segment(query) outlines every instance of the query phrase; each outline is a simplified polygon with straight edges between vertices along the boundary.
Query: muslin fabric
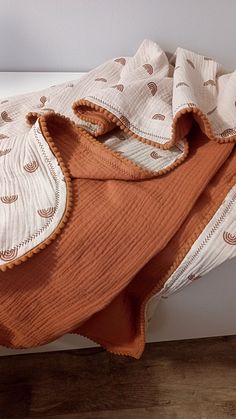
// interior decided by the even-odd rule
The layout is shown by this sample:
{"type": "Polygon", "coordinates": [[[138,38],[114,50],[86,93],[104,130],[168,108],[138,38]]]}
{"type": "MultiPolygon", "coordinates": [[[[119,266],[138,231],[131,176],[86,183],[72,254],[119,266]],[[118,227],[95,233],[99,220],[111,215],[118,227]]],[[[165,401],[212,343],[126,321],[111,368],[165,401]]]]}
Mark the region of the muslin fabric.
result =
{"type": "Polygon", "coordinates": [[[48,342],[68,332],[79,333],[96,341],[112,352],[140,357],[145,345],[145,322],[150,316],[149,301],[155,302],[195,280],[224,261],[236,255],[235,210],[236,157],[234,144],[236,140],[235,73],[229,73],[213,60],[179,47],[170,60],[157,44],[146,39],[133,57],[117,57],[94,69],[79,80],[24,95],[2,99],[0,105],[0,162],[1,178],[5,180],[0,183],[0,262],[0,343],[12,347],[30,347],[48,342]],[[43,228],[45,222],[48,227],[39,234],[34,233],[43,228]]]}
{"type": "Polygon", "coordinates": [[[64,175],[56,159],[42,133],[37,121],[27,134],[17,134],[17,130],[14,136],[2,135],[1,145],[2,149],[1,162],[1,171],[0,222],[0,229],[1,233],[0,238],[0,266],[5,266],[8,262],[19,258],[28,253],[28,251],[46,240],[55,230],[63,216],[66,205],[66,187],[64,175]]]}

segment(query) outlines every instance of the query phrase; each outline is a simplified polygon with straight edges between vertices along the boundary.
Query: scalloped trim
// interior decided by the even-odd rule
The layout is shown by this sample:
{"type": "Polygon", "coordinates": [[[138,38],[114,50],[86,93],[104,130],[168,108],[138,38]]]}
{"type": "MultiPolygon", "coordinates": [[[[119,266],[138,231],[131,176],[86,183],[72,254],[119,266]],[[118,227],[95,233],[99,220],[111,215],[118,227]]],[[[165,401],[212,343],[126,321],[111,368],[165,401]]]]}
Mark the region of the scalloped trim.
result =
{"type": "MultiPolygon", "coordinates": [[[[121,129],[126,133],[128,133],[133,137],[138,140],[140,140],[146,144],[156,147],[156,144],[151,141],[143,141],[142,137],[140,137],[135,134],[122,124],[120,120],[108,111],[101,107],[91,102],[82,99],[74,103],[72,107],[76,115],[81,119],[87,122],[99,125],[100,129],[94,136],[84,129],[79,126],[79,124],[75,124],[83,133],[87,138],[95,144],[105,149],[110,152],[110,154],[123,161],[132,168],[135,168],[142,172],[145,177],[154,177],[166,174],[167,173],[175,168],[185,160],[189,152],[189,148],[188,141],[184,138],[181,140],[184,146],[184,150],[182,155],[179,159],[175,160],[172,164],[156,172],[157,171],[148,170],[143,168],[120,153],[113,150],[105,144],[94,139],[105,132],[109,124],[102,123],[100,119],[98,119],[95,114],[94,117],[90,116],[85,117],[85,116],[77,111],[78,104],[79,102],[79,106],[83,105],[87,106],[87,103],[93,109],[102,113],[109,118],[109,119],[113,124],[121,129]]],[[[174,143],[173,146],[177,146],[174,143]]]]}
{"type": "MultiPolygon", "coordinates": [[[[73,201],[72,182],[69,171],[66,166],[61,156],[61,155],[48,131],[47,126],[47,120],[52,114],[55,115],[54,111],[40,116],[39,117],[39,122],[42,133],[50,148],[50,149],[55,156],[65,178],[66,188],[67,191],[66,206],[63,216],[60,222],[53,232],[49,237],[32,249],[26,253],[22,256],[4,265],[0,265],[0,271],[4,272],[8,269],[12,269],[13,267],[17,266],[26,261],[34,255],[38,253],[51,243],[60,234],[62,229],[65,225],[69,217],[70,213],[72,209],[73,201]]],[[[29,118],[38,115],[36,112],[32,112],[27,115],[27,120],[31,125],[32,119],[29,118]]]]}
{"type": "MultiPolygon", "coordinates": [[[[167,150],[176,145],[177,141],[183,141],[184,137],[188,133],[188,129],[185,129],[184,134],[180,140],[176,141],[168,142],[165,144],[158,143],[140,136],[132,131],[116,116],[114,114],[103,107],[85,99],[81,99],[73,103],[72,108],[76,116],[85,121],[98,125],[100,129],[98,131],[94,136],[97,137],[103,134],[103,125],[100,120],[99,121],[95,114],[94,116],[89,115],[89,116],[83,114],[79,112],[78,108],[81,106],[85,106],[95,110],[96,111],[101,113],[122,130],[130,135],[134,138],[148,145],[165,150],[167,150]]],[[[187,112],[178,112],[179,117],[187,112]]]]}
{"type": "MultiPolygon", "coordinates": [[[[187,156],[189,151],[189,147],[188,143],[186,139],[183,140],[184,147],[184,151],[181,157],[173,162],[172,164],[156,172],[142,168],[142,167],[133,161],[129,159],[117,151],[113,150],[105,144],[98,141],[89,133],[83,128],[79,127],[79,125],[75,124],[77,127],[86,138],[96,146],[106,150],[108,152],[113,156],[117,158],[127,165],[131,170],[137,169],[145,178],[149,177],[154,178],[165,174],[169,172],[181,164],[185,160],[187,156]]],[[[125,173],[134,179],[140,178],[136,176],[130,173],[127,172],[125,173]]]]}
{"type": "MultiPolygon", "coordinates": [[[[219,201],[214,205],[211,208],[206,216],[205,220],[197,226],[196,230],[193,234],[191,238],[187,241],[180,255],[176,259],[171,266],[167,272],[153,289],[150,294],[146,297],[141,306],[139,322],[140,331],[141,331],[140,335],[142,342],[139,346],[136,355],[138,359],[141,356],[144,348],[145,340],[145,318],[146,306],[148,302],[159,290],[165,283],[168,279],[175,271],[183,260],[191,248],[194,243],[200,235],[223,202],[226,196],[235,184],[236,182],[236,177],[235,175],[229,184],[228,183],[225,190],[221,193],[219,201]]],[[[127,351],[127,355],[132,355],[132,351],[127,351]]]]}
{"type": "MultiPolygon", "coordinates": [[[[236,141],[236,135],[230,136],[226,138],[219,137],[213,134],[212,128],[207,115],[202,112],[197,106],[187,107],[180,110],[175,114],[171,127],[171,136],[170,141],[164,144],[155,142],[151,140],[146,139],[140,136],[132,131],[116,116],[111,112],[104,108],[86,99],[81,99],[73,103],[72,107],[75,114],[80,117],[80,119],[99,125],[100,129],[95,136],[98,136],[102,134],[102,130],[103,124],[94,116],[93,118],[90,114],[87,118],[87,116],[79,112],[78,108],[81,106],[85,106],[100,112],[104,114],[109,120],[118,126],[125,132],[130,134],[135,138],[149,145],[166,150],[169,149],[175,145],[182,139],[179,138],[179,128],[183,129],[183,123],[179,126],[177,123],[180,118],[185,115],[192,113],[195,119],[199,124],[201,128],[208,138],[219,143],[228,143],[236,141]]],[[[186,131],[183,136],[187,135],[188,130],[186,131]]]]}
{"type": "MultiPolygon", "coordinates": [[[[68,117],[59,113],[55,112],[51,112],[43,115],[44,116],[51,115],[62,118],[70,122],[73,126],[77,128],[79,133],[86,138],[91,143],[99,149],[104,151],[119,160],[127,166],[131,170],[127,172],[123,170],[125,174],[135,180],[139,179],[140,177],[147,178],[152,178],[160,176],[166,174],[178,166],[186,159],[188,155],[189,149],[188,141],[184,138],[182,142],[184,146],[184,150],[182,155],[179,159],[175,160],[172,164],[158,171],[157,172],[145,169],[141,166],[126,157],[117,151],[113,150],[105,144],[98,141],[95,137],[99,135],[94,136],[72,120],[68,117]],[[137,174],[130,172],[130,171],[138,171],[137,174]]],[[[31,121],[38,115],[37,112],[29,112],[26,116],[27,123],[31,125],[31,121]]]]}

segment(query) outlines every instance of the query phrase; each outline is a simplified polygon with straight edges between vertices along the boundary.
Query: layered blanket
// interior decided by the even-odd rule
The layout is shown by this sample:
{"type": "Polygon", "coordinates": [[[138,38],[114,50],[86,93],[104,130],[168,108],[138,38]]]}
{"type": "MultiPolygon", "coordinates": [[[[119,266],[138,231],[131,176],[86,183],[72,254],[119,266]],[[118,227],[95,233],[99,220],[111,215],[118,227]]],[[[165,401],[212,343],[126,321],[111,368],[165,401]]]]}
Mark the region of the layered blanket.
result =
{"type": "Polygon", "coordinates": [[[78,80],[51,87],[40,92],[0,99],[0,281],[0,344],[16,348],[25,348],[47,343],[67,333],[78,333],[95,341],[114,353],[141,357],[145,343],[145,328],[157,301],[197,279],[224,261],[236,256],[236,155],[234,145],[236,138],[236,73],[229,73],[212,59],[181,48],[169,59],[157,44],[146,39],[133,57],[117,57],[91,71],[78,80]]]}

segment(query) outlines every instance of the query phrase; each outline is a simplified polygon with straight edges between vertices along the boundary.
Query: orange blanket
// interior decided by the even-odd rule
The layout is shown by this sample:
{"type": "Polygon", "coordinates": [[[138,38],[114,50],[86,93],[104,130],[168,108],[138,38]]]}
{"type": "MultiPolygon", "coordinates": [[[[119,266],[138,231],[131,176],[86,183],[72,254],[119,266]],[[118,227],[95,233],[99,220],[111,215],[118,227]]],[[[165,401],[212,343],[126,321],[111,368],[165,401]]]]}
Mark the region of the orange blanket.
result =
{"type": "MultiPolygon", "coordinates": [[[[104,135],[110,135],[115,132],[132,134],[132,130],[124,125],[126,121],[118,118],[100,106],[96,106],[91,102],[79,101],[74,104],[75,113],[85,123],[99,125],[100,131],[95,135],[91,135],[86,125],[82,128],[63,116],[50,112],[38,118],[43,135],[63,166],[72,184],[72,206],[69,218],[63,229],[59,228],[58,235],[41,253],[35,248],[26,262],[0,273],[1,284],[0,295],[0,344],[16,348],[31,347],[49,342],[69,332],[77,333],[90,338],[115,353],[141,357],[145,343],[145,309],[150,297],[159,291],[184,258],[220,206],[235,183],[236,175],[236,154],[234,148],[234,136],[226,143],[208,139],[211,135],[205,117],[194,108],[181,111],[175,118],[173,131],[176,136],[172,138],[178,142],[186,135],[188,146],[181,162],[173,164],[171,168],[158,173],[146,169],[103,144],[104,135]]],[[[28,119],[33,123],[35,114],[31,114],[28,119]]]]}
{"type": "Polygon", "coordinates": [[[160,178],[145,179],[143,173],[136,167],[132,167],[117,156],[113,155],[81,130],[63,118],[51,114],[41,118],[41,125],[47,128],[58,147],[72,178],[73,190],[73,209],[69,220],[59,236],[47,248],[16,268],[1,273],[0,338],[1,344],[14,347],[30,347],[48,342],[68,332],[74,331],[91,338],[115,353],[128,354],[139,357],[144,347],[145,305],[151,295],[159,289],[165,280],[168,270],[183,258],[195,237],[205,225],[230,188],[236,172],[236,155],[233,151],[233,144],[219,144],[208,140],[198,127],[194,127],[189,134],[191,145],[189,154],[184,164],[160,178]],[[218,182],[213,178],[218,170],[218,182]]]}

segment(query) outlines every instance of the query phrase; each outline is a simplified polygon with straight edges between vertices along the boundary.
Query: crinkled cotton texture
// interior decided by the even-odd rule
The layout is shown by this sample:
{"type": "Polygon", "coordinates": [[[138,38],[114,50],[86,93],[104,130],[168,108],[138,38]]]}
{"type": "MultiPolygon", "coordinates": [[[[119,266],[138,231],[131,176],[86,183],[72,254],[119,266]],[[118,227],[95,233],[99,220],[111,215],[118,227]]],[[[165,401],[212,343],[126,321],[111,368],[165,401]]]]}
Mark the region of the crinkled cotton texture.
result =
{"type": "Polygon", "coordinates": [[[42,134],[40,127],[37,121],[27,134],[14,135],[8,136],[2,136],[1,145],[1,169],[2,173],[1,177],[0,216],[0,268],[12,261],[17,260],[29,252],[32,248],[44,242],[55,230],[60,223],[65,211],[67,198],[65,178],[62,170],[56,158],[42,134]]]}
{"type": "Polygon", "coordinates": [[[0,267],[0,344],[13,347],[30,347],[48,342],[68,332],[79,333],[96,341],[112,352],[140,357],[145,345],[145,317],[149,318],[148,303],[191,282],[226,260],[236,255],[236,232],[234,228],[236,157],[234,143],[236,139],[235,73],[228,73],[212,59],[178,48],[170,61],[158,45],[150,41],[144,41],[134,56],[114,58],[85,75],[81,80],[50,87],[40,92],[4,99],[0,102],[0,168],[4,181],[0,185],[1,202],[0,267]],[[42,236],[32,234],[42,228],[44,221],[49,223],[48,233],[42,236]],[[14,253],[17,244],[23,242],[30,232],[32,239],[14,253]],[[60,200],[56,192],[58,183],[60,191],[60,200]]]}

